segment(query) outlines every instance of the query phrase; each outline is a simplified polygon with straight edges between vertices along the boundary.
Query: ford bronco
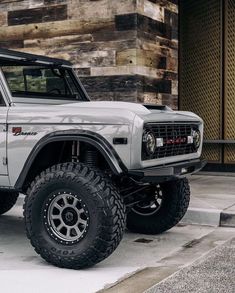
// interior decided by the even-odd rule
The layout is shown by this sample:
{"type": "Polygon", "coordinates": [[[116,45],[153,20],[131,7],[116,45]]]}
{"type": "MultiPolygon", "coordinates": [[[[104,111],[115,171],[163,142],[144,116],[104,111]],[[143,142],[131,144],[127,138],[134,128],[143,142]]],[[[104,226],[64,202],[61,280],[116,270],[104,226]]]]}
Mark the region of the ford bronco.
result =
{"type": "Polygon", "coordinates": [[[186,176],[200,170],[204,164],[200,157],[202,148],[203,122],[197,115],[189,112],[178,112],[161,105],[145,105],[135,103],[91,101],[69,62],[47,57],[0,49],[0,158],[0,214],[4,214],[13,207],[20,193],[25,194],[24,215],[27,235],[38,254],[48,262],[60,267],[78,269],[91,266],[105,259],[116,249],[122,238],[125,228],[137,233],[154,234],[163,232],[173,227],[182,219],[188,208],[190,197],[190,189],[186,176]]]}

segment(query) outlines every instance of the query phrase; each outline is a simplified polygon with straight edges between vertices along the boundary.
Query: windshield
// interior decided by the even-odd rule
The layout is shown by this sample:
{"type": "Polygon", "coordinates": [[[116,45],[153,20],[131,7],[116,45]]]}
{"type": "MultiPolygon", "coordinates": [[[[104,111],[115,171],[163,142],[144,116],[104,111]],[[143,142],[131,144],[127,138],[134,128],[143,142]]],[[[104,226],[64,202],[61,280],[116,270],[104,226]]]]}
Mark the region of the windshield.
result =
{"type": "Polygon", "coordinates": [[[64,100],[82,100],[86,99],[83,92],[70,69],[59,67],[33,66],[26,66],[19,65],[15,66],[0,66],[4,74],[13,97],[17,98],[32,98],[64,100]]]}

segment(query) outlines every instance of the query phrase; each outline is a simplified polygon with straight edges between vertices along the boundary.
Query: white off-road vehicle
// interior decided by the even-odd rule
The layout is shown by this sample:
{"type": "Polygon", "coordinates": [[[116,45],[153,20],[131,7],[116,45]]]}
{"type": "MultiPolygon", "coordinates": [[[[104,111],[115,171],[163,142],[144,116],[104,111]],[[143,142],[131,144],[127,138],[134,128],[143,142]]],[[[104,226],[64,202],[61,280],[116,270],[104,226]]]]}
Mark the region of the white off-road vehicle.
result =
{"type": "Polygon", "coordinates": [[[161,233],[175,226],[182,218],[187,210],[190,198],[190,191],[186,175],[197,171],[203,167],[204,163],[200,158],[202,146],[203,122],[197,115],[187,112],[176,112],[165,106],[139,104],[120,102],[91,102],[81,83],[74,72],[70,63],[66,61],[0,49],[0,198],[0,214],[7,212],[15,203],[20,192],[26,194],[24,212],[27,235],[36,251],[47,261],[59,267],[78,269],[94,265],[107,257],[116,249],[122,238],[126,226],[131,231],[149,234],[161,233]]]}

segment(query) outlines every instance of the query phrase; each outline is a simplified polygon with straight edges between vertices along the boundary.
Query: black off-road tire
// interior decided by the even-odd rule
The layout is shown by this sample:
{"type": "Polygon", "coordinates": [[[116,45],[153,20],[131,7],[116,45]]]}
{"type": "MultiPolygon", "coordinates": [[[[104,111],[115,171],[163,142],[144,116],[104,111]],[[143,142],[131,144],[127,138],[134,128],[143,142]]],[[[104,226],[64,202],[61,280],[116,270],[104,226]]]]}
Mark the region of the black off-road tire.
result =
{"type": "Polygon", "coordinates": [[[162,195],[162,203],[159,208],[156,212],[150,215],[142,215],[135,212],[135,209],[133,209],[128,213],[127,218],[127,228],[133,232],[146,234],[151,235],[155,235],[161,233],[170,229],[176,225],[182,219],[186,212],[188,208],[190,199],[190,189],[188,181],[185,177],[184,179],[179,179],[174,181],[170,181],[161,185],[162,195]]]}
{"type": "Polygon", "coordinates": [[[4,191],[5,192],[0,192],[0,215],[5,214],[7,212],[15,205],[19,195],[20,194],[16,192],[12,192],[4,191]]]}
{"type": "Polygon", "coordinates": [[[107,177],[104,176],[102,172],[91,168],[79,163],[67,163],[54,166],[41,173],[32,183],[27,193],[24,206],[24,213],[27,236],[30,240],[32,245],[37,253],[48,262],[58,267],[74,269],[79,269],[92,266],[107,258],[116,249],[122,238],[126,224],[126,219],[125,206],[122,199],[116,189],[107,177]],[[51,231],[47,223],[45,213],[48,204],[58,192],[61,193],[70,192],[75,195],[86,206],[89,222],[86,233],[84,232],[83,237],[75,243],[67,243],[58,239],[51,231]]]}

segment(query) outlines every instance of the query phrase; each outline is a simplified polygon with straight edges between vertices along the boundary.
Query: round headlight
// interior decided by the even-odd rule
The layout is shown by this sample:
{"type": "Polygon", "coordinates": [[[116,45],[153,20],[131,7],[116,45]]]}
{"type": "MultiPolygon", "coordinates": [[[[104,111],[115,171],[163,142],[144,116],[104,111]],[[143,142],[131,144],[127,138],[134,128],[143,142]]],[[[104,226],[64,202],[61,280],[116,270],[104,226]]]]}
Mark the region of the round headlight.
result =
{"type": "Polygon", "coordinates": [[[194,129],[192,134],[193,136],[193,144],[196,150],[197,149],[200,147],[201,141],[201,135],[199,130],[197,128],[196,130],[194,129]]]}
{"type": "Polygon", "coordinates": [[[150,131],[146,131],[143,136],[143,142],[145,146],[146,153],[149,155],[153,155],[156,149],[156,139],[154,134],[150,131]]]}

